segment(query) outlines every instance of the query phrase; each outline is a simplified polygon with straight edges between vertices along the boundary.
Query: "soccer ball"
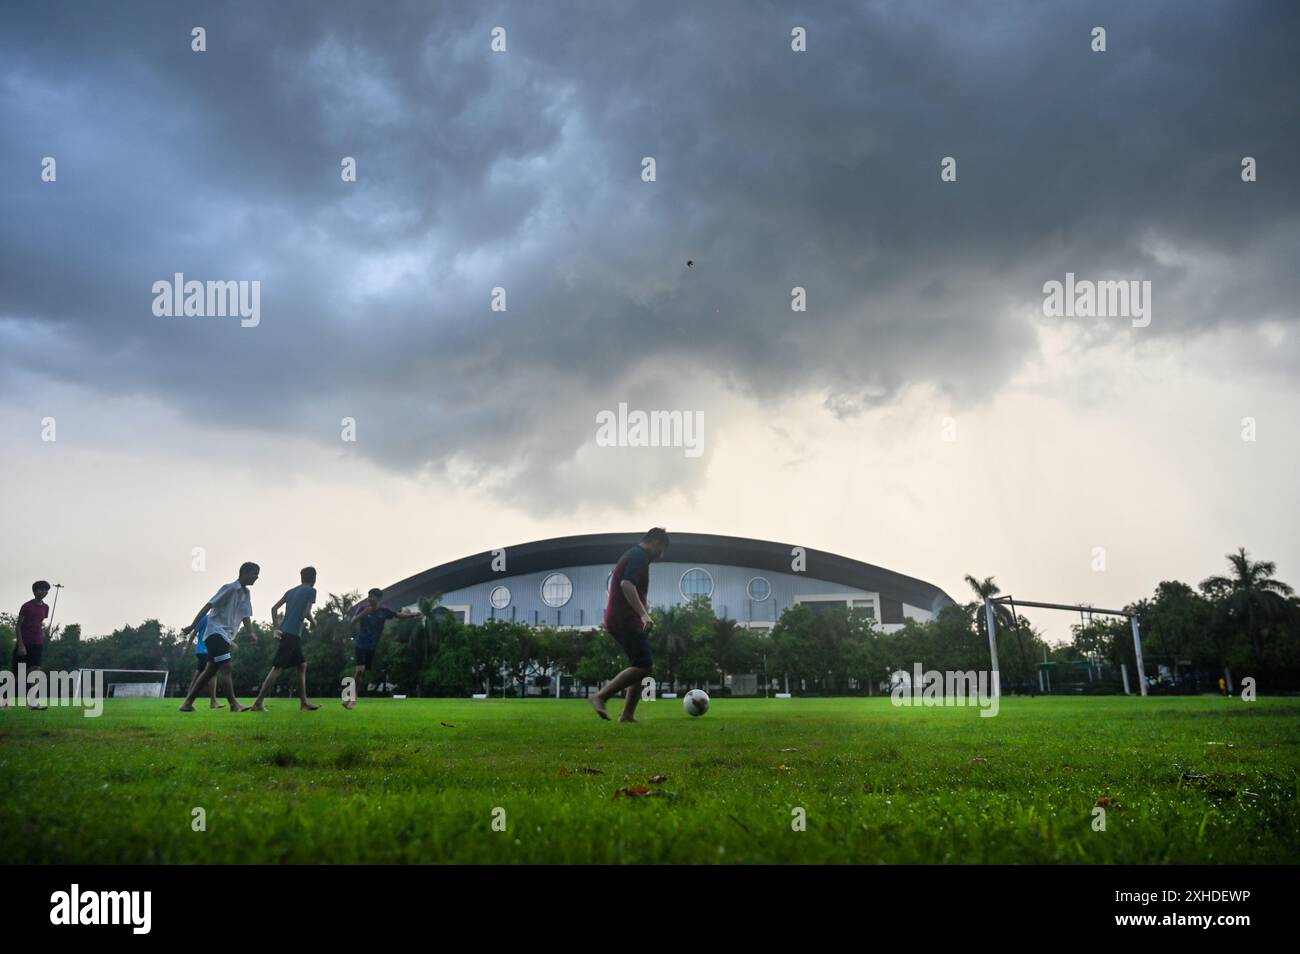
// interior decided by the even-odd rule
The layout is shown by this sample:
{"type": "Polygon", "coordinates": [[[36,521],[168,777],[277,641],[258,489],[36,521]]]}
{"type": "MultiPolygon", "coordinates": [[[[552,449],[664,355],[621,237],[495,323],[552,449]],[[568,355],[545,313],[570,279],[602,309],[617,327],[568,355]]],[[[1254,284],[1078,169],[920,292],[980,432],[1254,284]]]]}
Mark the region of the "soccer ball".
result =
{"type": "Polygon", "coordinates": [[[710,705],[710,699],[707,693],[700,689],[692,689],[686,693],[683,699],[683,707],[687,714],[694,717],[701,716],[707,712],[710,705]]]}

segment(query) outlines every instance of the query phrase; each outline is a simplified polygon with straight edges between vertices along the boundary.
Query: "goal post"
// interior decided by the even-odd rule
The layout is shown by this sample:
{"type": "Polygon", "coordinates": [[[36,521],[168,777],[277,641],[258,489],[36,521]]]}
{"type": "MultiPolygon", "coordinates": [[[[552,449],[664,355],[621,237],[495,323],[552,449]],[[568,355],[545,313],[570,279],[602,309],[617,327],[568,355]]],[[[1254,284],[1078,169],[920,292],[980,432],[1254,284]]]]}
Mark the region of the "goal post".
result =
{"type": "Polygon", "coordinates": [[[168,670],[103,669],[82,668],[77,670],[74,692],[75,698],[81,698],[83,676],[90,674],[99,674],[104,698],[161,698],[165,697],[169,674],[168,670]]]}
{"type": "MultiPolygon", "coordinates": [[[[1138,682],[1141,696],[1146,697],[1148,693],[1144,667],[1139,621],[1136,614],[1125,610],[1101,609],[1092,606],[1072,605],[1022,600],[1009,596],[985,599],[993,676],[994,693],[998,695],[999,680],[996,638],[995,604],[1010,604],[1015,620],[1017,605],[1029,607],[1076,612],[1085,611],[1090,615],[1105,615],[1125,618],[1130,621],[1134,645],[1138,682]]],[[[1127,671],[1122,676],[1127,687],[1127,671]]]]}

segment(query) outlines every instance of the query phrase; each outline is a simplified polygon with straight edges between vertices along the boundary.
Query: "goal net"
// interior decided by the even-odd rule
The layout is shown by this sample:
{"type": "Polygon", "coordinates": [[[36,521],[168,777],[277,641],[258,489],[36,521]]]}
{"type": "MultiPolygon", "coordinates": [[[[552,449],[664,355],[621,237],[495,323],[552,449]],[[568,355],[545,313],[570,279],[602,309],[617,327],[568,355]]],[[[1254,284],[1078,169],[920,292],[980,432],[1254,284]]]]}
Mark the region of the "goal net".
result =
{"type": "Polygon", "coordinates": [[[89,688],[97,683],[106,698],[162,698],[165,694],[169,673],[164,670],[82,669],[77,672],[75,695],[81,698],[83,683],[89,688]]]}

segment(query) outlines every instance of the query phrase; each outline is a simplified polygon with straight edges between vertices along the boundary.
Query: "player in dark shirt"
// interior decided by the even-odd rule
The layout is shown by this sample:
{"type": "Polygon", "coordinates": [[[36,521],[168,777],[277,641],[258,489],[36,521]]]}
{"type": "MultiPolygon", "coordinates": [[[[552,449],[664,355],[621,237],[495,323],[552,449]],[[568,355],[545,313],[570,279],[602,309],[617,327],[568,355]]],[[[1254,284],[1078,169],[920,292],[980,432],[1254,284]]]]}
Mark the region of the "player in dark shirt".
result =
{"type": "Polygon", "coordinates": [[[612,571],[604,622],[606,628],[628,656],[630,665],[617,675],[590,699],[591,703],[601,719],[610,719],[605,703],[618,692],[627,688],[626,700],[619,722],[635,722],[635,711],[641,697],[641,683],[653,671],[653,658],[647,632],[654,625],[647,606],[650,562],[661,560],[669,545],[669,536],[663,528],[657,527],[647,532],[641,542],[624,553],[612,571]]]}
{"type": "Polygon", "coordinates": [[[373,587],[368,594],[368,599],[354,607],[351,613],[352,630],[356,633],[354,686],[352,694],[343,700],[344,707],[350,709],[355,707],[357,690],[364,685],[363,679],[366,669],[371,666],[386,622],[390,619],[399,618],[403,619],[417,617],[421,614],[415,611],[396,612],[380,605],[382,590],[373,587]]]}
{"type": "MultiPolygon", "coordinates": [[[[15,622],[15,644],[11,662],[11,667],[17,677],[19,664],[24,664],[29,677],[41,670],[44,645],[47,633],[45,624],[50,607],[43,601],[51,588],[48,582],[41,580],[32,585],[33,599],[22,604],[15,622]]],[[[24,681],[17,689],[18,694],[25,694],[29,688],[24,681]]],[[[46,706],[38,704],[29,706],[35,710],[45,710],[46,706]]]]}

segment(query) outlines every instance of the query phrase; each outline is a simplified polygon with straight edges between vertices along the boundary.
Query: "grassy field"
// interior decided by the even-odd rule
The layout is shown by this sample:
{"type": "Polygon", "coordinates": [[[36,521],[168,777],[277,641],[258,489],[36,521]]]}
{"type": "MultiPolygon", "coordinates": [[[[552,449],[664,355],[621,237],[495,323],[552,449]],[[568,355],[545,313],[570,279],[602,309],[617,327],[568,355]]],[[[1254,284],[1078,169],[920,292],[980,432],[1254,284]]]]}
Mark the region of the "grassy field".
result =
{"type": "Polygon", "coordinates": [[[629,862],[716,863],[1295,863],[1300,861],[1300,700],[1266,699],[1255,702],[1206,698],[1005,698],[997,718],[979,718],[977,708],[900,709],[883,699],[716,700],[707,717],[688,719],[675,699],[643,704],[641,725],[599,722],[582,700],[363,700],[353,713],[333,703],[312,714],[281,698],[266,715],[200,711],[182,715],[171,700],[110,700],[97,720],[70,709],[0,711],[0,837],[8,863],[629,862]],[[1092,808],[1109,798],[1105,832],[1092,831],[1092,808]],[[618,790],[636,785],[660,794],[616,797],[618,790]],[[206,831],[192,831],[192,810],[206,812],[206,831]],[[792,831],[795,807],[806,811],[806,831],[792,831]],[[494,809],[504,809],[505,832],[493,830],[494,809]]]}

